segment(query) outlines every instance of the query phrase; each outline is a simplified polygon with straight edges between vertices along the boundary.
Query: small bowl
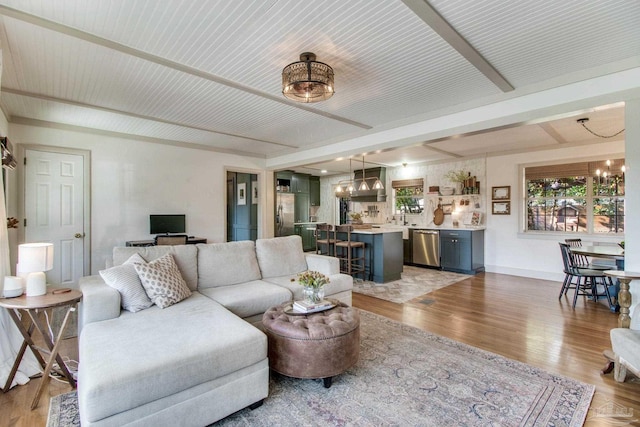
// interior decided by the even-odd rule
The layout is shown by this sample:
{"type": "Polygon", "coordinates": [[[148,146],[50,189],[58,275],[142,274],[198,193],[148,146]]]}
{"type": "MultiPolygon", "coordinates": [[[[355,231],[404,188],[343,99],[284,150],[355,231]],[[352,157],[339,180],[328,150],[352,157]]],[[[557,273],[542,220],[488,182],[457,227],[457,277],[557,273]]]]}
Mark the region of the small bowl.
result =
{"type": "Polygon", "coordinates": [[[440,190],[441,195],[445,196],[449,196],[454,194],[455,189],[452,187],[442,187],[440,190]]]}

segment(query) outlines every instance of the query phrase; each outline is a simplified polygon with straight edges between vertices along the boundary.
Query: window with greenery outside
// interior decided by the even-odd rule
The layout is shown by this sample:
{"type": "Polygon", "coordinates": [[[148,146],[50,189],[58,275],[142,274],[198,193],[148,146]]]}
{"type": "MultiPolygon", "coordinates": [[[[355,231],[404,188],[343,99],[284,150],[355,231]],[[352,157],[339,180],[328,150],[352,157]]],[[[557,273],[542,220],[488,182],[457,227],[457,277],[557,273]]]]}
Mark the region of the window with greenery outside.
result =
{"type": "Polygon", "coordinates": [[[424,208],[424,203],[422,191],[422,188],[412,187],[408,187],[404,188],[399,188],[395,190],[395,200],[396,214],[404,213],[413,214],[418,214],[422,212],[424,208]]]}
{"type": "MultiPolygon", "coordinates": [[[[610,170],[606,175],[581,174],[566,177],[560,172],[556,172],[556,176],[542,177],[534,172],[532,178],[526,179],[527,201],[527,231],[547,231],[589,233],[624,233],[624,173],[610,170]]],[[[583,164],[585,170],[594,171],[599,162],[586,162],[582,164],[557,165],[549,170],[561,171],[565,165],[567,170],[579,170],[583,164]]]]}

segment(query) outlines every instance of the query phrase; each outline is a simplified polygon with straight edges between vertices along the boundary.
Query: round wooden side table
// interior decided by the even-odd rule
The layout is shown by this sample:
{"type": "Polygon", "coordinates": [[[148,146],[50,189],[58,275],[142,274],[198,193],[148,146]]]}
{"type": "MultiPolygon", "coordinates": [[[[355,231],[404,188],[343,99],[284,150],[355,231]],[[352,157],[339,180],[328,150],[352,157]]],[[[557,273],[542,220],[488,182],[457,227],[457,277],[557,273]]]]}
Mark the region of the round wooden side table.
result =
{"type": "Polygon", "coordinates": [[[62,288],[48,287],[48,291],[45,295],[37,296],[23,296],[12,298],[0,298],[0,306],[7,310],[23,337],[23,342],[2,392],[8,391],[28,346],[30,348],[43,369],[43,376],[32,402],[31,409],[36,409],[44,387],[48,384],[49,376],[55,362],[59,365],[56,371],[65,377],[71,386],[75,388],[76,383],[58,352],[60,342],[68,323],[71,313],[76,310],[78,302],[82,299],[81,291],[62,288]],[[67,307],[66,312],[58,335],[54,340],[48,335],[46,323],[42,320],[42,313],[46,310],[55,307],[67,307]],[[35,328],[41,334],[48,349],[36,346],[32,338],[35,328]],[[28,316],[27,321],[23,323],[19,316],[20,310],[28,316]],[[48,354],[49,357],[45,360],[43,353],[48,354]]]}

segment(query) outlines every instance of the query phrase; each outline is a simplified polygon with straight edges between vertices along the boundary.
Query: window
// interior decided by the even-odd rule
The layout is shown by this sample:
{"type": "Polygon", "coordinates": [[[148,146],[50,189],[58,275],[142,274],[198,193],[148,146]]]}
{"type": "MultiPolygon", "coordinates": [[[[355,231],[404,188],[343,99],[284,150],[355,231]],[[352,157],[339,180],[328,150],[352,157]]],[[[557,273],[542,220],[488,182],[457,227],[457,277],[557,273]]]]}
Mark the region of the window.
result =
{"type": "Polygon", "coordinates": [[[419,214],[424,210],[423,185],[423,179],[418,179],[396,180],[392,181],[392,187],[394,190],[395,205],[394,214],[400,214],[404,213],[409,214],[419,214]]]}
{"type": "Polygon", "coordinates": [[[624,159],[611,160],[525,168],[526,204],[526,231],[555,231],[566,232],[612,234],[624,232],[624,159]]]}

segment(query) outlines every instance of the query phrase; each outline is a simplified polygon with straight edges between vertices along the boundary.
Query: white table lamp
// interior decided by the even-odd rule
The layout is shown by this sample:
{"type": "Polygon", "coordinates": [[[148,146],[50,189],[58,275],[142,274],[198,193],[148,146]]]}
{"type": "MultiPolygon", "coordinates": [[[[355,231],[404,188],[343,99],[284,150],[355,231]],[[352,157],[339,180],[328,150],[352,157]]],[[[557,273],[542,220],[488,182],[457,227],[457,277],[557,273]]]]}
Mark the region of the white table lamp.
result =
{"type": "Polygon", "coordinates": [[[18,259],[20,272],[24,273],[28,273],[26,280],[26,296],[37,296],[46,294],[46,276],[44,272],[53,269],[53,251],[54,247],[52,243],[29,243],[19,245],[19,250],[18,259]]]}

